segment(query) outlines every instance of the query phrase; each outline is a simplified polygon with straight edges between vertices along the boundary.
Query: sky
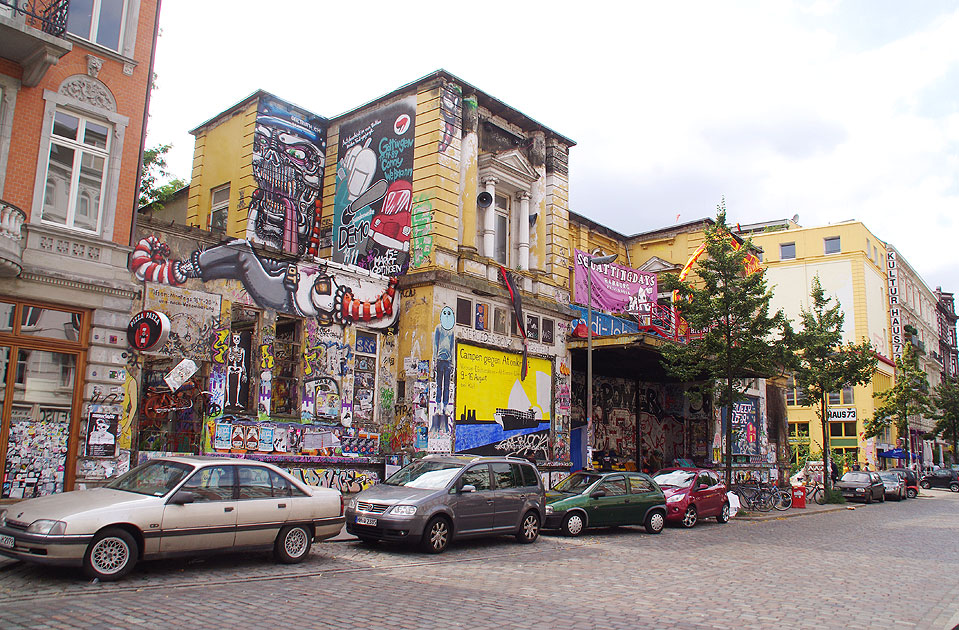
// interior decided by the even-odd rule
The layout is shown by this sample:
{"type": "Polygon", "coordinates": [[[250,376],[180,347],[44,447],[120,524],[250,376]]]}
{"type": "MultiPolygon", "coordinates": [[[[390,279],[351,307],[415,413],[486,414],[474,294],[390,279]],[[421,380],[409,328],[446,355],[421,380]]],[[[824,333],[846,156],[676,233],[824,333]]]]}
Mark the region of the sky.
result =
{"type": "Polygon", "coordinates": [[[932,289],[959,290],[959,0],[760,1],[504,2],[350,2],[211,0],[165,0],[162,5],[147,145],[174,144],[167,160],[172,174],[189,180],[193,153],[191,130],[261,88],[324,117],[334,117],[442,68],[576,142],[570,153],[570,209],[628,236],[714,215],[724,199],[729,222],[746,224],[798,216],[805,228],[856,219],[898,250],[932,289]]]}

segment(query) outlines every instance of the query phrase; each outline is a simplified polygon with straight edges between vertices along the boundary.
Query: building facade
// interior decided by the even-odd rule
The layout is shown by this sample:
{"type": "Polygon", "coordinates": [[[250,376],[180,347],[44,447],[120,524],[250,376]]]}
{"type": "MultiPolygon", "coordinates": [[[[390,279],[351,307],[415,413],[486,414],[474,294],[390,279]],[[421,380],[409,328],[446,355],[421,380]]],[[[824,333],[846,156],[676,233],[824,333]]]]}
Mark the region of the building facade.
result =
{"type": "Polygon", "coordinates": [[[158,15],[157,0],[79,3],[52,0],[34,3],[0,2],[0,280],[0,350],[5,378],[0,431],[0,465],[3,469],[2,498],[23,498],[67,490],[114,476],[128,467],[130,451],[118,448],[118,427],[124,401],[124,385],[128,358],[125,330],[138,289],[127,268],[158,15]]]}

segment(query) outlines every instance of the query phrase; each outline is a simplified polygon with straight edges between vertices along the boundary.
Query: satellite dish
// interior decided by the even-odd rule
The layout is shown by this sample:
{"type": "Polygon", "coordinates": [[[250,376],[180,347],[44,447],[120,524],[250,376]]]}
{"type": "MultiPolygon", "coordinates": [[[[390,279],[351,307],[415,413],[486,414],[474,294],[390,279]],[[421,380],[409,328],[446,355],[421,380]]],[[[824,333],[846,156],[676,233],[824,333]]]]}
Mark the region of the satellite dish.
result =
{"type": "Polygon", "coordinates": [[[793,215],[792,220],[793,222],[798,224],[799,218],[799,217],[798,213],[793,215]]]}

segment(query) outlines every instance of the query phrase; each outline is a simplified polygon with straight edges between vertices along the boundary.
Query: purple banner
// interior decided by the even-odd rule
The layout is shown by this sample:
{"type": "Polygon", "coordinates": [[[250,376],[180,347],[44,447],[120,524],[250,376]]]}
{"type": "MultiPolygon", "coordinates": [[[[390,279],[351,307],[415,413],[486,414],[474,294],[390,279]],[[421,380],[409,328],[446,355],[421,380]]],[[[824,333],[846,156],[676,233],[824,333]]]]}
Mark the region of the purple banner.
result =
{"type": "Polygon", "coordinates": [[[635,314],[649,313],[651,304],[656,302],[658,291],[657,276],[653,273],[639,271],[625,266],[615,264],[593,265],[588,269],[585,261],[589,258],[589,254],[577,249],[575,253],[575,291],[576,301],[582,304],[587,304],[587,273],[591,273],[593,307],[608,312],[627,312],[635,314]]]}

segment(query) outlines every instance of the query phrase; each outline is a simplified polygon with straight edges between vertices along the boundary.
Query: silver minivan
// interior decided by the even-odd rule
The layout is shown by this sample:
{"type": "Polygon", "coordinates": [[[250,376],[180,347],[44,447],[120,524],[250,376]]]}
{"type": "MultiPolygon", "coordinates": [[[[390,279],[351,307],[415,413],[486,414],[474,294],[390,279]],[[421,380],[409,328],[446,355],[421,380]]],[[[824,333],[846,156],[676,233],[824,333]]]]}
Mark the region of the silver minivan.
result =
{"type": "Polygon", "coordinates": [[[452,539],[509,534],[522,543],[532,543],[537,539],[544,516],[545,490],[535,466],[527,460],[513,457],[463,456],[429,455],[404,467],[383,482],[366,489],[349,500],[345,513],[347,531],[363,541],[405,541],[420,544],[423,550],[432,553],[442,553],[452,539]]]}

